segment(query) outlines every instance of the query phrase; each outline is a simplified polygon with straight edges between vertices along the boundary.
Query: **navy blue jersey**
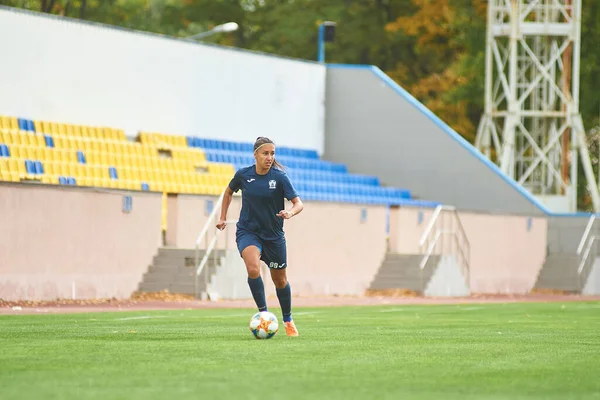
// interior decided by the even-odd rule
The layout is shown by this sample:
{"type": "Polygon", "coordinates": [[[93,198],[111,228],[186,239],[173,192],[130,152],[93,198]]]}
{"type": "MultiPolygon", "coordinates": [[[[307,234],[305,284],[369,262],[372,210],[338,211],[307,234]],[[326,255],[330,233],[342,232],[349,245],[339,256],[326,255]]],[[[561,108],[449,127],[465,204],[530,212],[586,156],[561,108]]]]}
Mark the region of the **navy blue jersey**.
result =
{"type": "Polygon", "coordinates": [[[254,233],[266,240],[272,240],[283,236],[283,218],[277,216],[276,214],[285,209],[284,199],[290,200],[299,196],[285,172],[274,167],[270,168],[266,175],[258,175],[254,165],[237,170],[228,187],[234,192],[242,189],[242,206],[239,220],[237,224],[238,229],[246,230],[254,233]]]}

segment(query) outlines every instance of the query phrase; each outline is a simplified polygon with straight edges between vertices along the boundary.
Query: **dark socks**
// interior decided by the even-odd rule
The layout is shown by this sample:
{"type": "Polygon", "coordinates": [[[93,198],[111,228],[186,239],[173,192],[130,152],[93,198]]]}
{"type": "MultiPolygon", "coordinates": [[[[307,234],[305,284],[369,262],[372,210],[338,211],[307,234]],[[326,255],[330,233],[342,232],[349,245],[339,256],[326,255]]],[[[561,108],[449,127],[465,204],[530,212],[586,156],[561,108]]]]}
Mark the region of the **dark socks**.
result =
{"type": "Polygon", "coordinates": [[[276,288],[277,297],[278,297],[282,312],[283,320],[284,322],[288,322],[292,320],[291,313],[291,289],[289,281],[286,286],[280,289],[276,288]]]}
{"type": "Polygon", "coordinates": [[[248,284],[250,288],[252,294],[257,307],[259,311],[267,311],[267,307],[265,295],[264,284],[261,275],[255,279],[248,277],[248,284]]]}

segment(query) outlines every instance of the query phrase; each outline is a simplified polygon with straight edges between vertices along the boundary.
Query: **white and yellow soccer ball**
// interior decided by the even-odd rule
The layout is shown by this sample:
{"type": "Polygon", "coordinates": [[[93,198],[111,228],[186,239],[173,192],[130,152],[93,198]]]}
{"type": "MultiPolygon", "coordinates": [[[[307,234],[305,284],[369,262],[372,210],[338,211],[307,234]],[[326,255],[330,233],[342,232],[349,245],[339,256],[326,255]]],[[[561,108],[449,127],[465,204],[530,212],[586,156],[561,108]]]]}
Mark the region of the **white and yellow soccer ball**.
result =
{"type": "Polygon", "coordinates": [[[269,339],[273,337],[277,332],[279,326],[277,318],[274,314],[270,312],[265,311],[263,312],[259,312],[253,315],[251,319],[249,324],[249,328],[252,333],[256,339],[269,339]]]}

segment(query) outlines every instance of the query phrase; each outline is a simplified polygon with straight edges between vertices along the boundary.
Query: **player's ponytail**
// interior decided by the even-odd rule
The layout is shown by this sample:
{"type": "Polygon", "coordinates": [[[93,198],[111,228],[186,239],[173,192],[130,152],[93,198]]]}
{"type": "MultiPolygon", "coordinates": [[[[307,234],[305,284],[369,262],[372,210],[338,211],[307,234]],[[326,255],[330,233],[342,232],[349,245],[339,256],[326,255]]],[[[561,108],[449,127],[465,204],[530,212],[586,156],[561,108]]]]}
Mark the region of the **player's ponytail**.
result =
{"type": "MultiPolygon", "coordinates": [[[[255,142],[253,147],[254,151],[255,154],[259,148],[266,144],[271,144],[275,145],[273,141],[268,138],[264,137],[258,137],[255,142]]],[[[274,158],[273,165],[273,166],[283,171],[285,171],[285,167],[275,159],[274,158]]]]}

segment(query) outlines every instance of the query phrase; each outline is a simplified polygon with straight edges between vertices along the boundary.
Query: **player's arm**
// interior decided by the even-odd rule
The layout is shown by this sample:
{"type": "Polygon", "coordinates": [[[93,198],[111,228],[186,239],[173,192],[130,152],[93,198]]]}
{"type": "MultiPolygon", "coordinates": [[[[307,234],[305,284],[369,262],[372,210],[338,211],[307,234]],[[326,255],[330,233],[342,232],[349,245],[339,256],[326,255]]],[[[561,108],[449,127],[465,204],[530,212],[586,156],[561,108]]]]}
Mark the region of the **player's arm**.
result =
{"type": "Polygon", "coordinates": [[[226,220],[228,209],[231,203],[233,195],[233,191],[228,187],[227,187],[224,194],[221,207],[221,211],[219,220],[216,226],[218,229],[222,230],[225,228],[226,224],[226,220]]]}
{"type": "Polygon", "coordinates": [[[239,170],[234,176],[225,190],[222,201],[220,217],[218,222],[216,226],[219,230],[223,230],[225,228],[228,209],[232,201],[233,193],[241,188],[239,173],[239,170]]]}
{"type": "Polygon", "coordinates": [[[292,199],[291,200],[292,204],[292,208],[289,210],[281,210],[277,215],[282,218],[287,219],[291,218],[299,213],[304,209],[303,204],[299,196],[297,196],[292,199]]]}

